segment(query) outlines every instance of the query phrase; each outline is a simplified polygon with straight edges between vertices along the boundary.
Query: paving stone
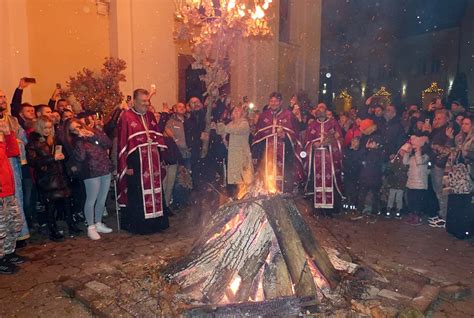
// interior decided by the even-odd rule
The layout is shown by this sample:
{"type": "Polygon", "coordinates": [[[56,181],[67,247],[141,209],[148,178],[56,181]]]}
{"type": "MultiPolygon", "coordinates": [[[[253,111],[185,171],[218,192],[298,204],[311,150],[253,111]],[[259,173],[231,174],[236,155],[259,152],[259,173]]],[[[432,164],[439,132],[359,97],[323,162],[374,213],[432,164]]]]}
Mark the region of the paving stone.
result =
{"type": "Polygon", "coordinates": [[[74,276],[80,273],[81,269],[76,267],[70,266],[72,267],[67,267],[62,270],[61,273],[62,276],[74,276]]]}
{"type": "Polygon", "coordinates": [[[75,295],[74,297],[88,308],[92,308],[92,303],[101,299],[101,295],[89,288],[83,288],[75,291],[75,295]]]}
{"type": "Polygon", "coordinates": [[[133,316],[125,310],[121,308],[115,304],[112,304],[107,307],[100,310],[97,310],[95,313],[98,317],[109,318],[109,317],[132,318],[133,316]]]}
{"type": "Polygon", "coordinates": [[[111,306],[117,306],[115,300],[116,299],[106,297],[99,300],[92,301],[90,304],[90,309],[93,314],[99,316],[102,314],[105,309],[110,307],[111,306]]]}
{"type": "Polygon", "coordinates": [[[38,283],[47,283],[56,281],[59,277],[60,276],[60,272],[49,271],[47,269],[37,274],[36,278],[38,283]]]}
{"type": "Polygon", "coordinates": [[[75,295],[76,291],[82,288],[83,288],[84,284],[79,281],[75,279],[68,279],[70,280],[63,281],[61,285],[63,291],[70,297],[75,297],[75,295]]]}
{"type": "Polygon", "coordinates": [[[4,288],[0,288],[0,300],[8,296],[9,298],[11,295],[11,289],[8,287],[2,287],[4,288]]]}
{"type": "Polygon", "coordinates": [[[103,296],[110,296],[114,294],[114,291],[108,286],[100,282],[94,280],[87,283],[84,286],[91,289],[99,294],[103,296]]]}
{"type": "Polygon", "coordinates": [[[17,292],[18,291],[27,291],[34,287],[34,286],[38,285],[38,281],[35,278],[31,277],[27,280],[22,280],[17,282],[11,286],[11,291],[17,292]]]}
{"type": "Polygon", "coordinates": [[[474,317],[474,307],[472,306],[472,302],[468,301],[458,301],[460,302],[455,302],[454,305],[455,309],[460,313],[469,317],[474,317]]]}

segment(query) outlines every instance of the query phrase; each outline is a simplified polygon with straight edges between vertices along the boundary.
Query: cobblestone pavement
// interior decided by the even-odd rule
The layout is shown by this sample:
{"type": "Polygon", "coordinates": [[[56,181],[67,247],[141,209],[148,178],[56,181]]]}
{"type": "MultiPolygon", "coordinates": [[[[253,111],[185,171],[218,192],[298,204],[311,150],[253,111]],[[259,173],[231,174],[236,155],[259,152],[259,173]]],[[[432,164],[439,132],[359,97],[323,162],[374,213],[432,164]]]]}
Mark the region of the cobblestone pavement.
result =
{"type": "MultiPolygon", "coordinates": [[[[330,231],[338,241],[339,245],[344,246],[355,256],[370,265],[382,267],[387,266],[394,267],[401,266],[423,274],[433,280],[442,282],[461,283],[466,285],[474,292],[474,244],[473,240],[463,241],[454,238],[442,229],[434,229],[426,225],[418,226],[406,225],[403,220],[387,219],[379,219],[373,224],[364,220],[352,221],[346,218],[324,219],[315,220],[313,224],[317,232],[320,227],[330,231]]],[[[445,301],[438,306],[433,314],[435,318],[448,317],[474,317],[474,295],[465,300],[453,302],[445,301]]]]}
{"type": "MultiPolygon", "coordinates": [[[[98,241],[91,241],[84,235],[58,243],[46,241],[37,241],[20,250],[19,254],[27,256],[32,260],[21,266],[21,271],[13,276],[0,276],[0,317],[88,317],[93,316],[81,304],[67,297],[61,288],[61,283],[69,279],[106,271],[115,265],[123,266],[127,264],[165,262],[188,251],[197,234],[199,212],[183,211],[181,214],[171,219],[171,228],[164,233],[146,236],[132,236],[124,232],[105,235],[98,241]]],[[[474,290],[474,245],[472,241],[459,241],[449,236],[445,231],[424,226],[415,227],[405,224],[401,221],[380,219],[374,225],[363,220],[353,221],[345,218],[321,219],[312,218],[310,224],[318,236],[326,244],[336,241],[339,246],[345,246],[350,254],[372,266],[402,266],[424,274],[434,280],[464,283],[474,290]],[[327,236],[328,230],[335,236],[327,236]]],[[[433,315],[435,317],[474,317],[474,300],[472,296],[465,301],[441,303],[433,315]]],[[[114,216],[107,218],[106,223],[110,225],[114,224],[114,216]]]]}

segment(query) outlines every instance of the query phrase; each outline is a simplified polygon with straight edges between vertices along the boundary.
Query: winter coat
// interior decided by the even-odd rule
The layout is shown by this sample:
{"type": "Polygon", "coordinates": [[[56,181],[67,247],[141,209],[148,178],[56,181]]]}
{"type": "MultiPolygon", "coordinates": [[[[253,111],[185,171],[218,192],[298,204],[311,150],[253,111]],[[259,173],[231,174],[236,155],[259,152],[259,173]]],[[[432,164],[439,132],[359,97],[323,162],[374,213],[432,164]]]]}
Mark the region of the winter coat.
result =
{"type": "Polygon", "coordinates": [[[30,135],[30,139],[26,147],[27,160],[30,166],[33,170],[38,188],[47,200],[53,200],[61,198],[65,198],[70,196],[70,190],[67,181],[62,162],[54,159],[53,151],[55,144],[51,146],[46,142],[45,138],[33,131],[30,135]]]}
{"type": "Polygon", "coordinates": [[[469,134],[459,133],[455,138],[455,142],[456,148],[462,151],[462,155],[465,161],[466,161],[471,164],[474,163],[474,128],[469,134]]]}
{"type": "Polygon", "coordinates": [[[397,117],[386,122],[384,126],[383,136],[384,142],[384,149],[387,159],[392,155],[396,154],[401,146],[404,144],[407,138],[403,127],[400,122],[400,121],[397,117]]]}
{"type": "Polygon", "coordinates": [[[349,181],[356,181],[359,179],[360,173],[362,166],[361,154],[361,150],[356,150],[349,148],[343,152],[344,156],[343,157],[343,164],[344,180],[349,181]]]}
{"type": "MultiPolygon", "coordinates": [[[[182,157],[185,159],[190,158],[191,154],[190,152],[190,148],[187,141],[189,137],[186,136],[185,124],[185,120],[182,120],[177,114],[173,114],[169,119],[166,124],[166,129],[172,130],[174,141],[180,152],[182,157]]],[[[187,128],[191,129],[188,126],[187,128]]]]}
{"type": "Polygon", "coordinates": [[[84,179],[94,178],[110,174],[112,171],[112,163],[109,157],[107,150],[111,149],[112,145],[112,141],[107,136],[104,132],[94,129],[94,136],[85,138],[76,138],[74,149],[72,154],[75,161],[81,163],[81,177],[84,179]]]}
{"type": "Polygon", "coordinates": [[[432,151],[431,155],[431,159],[435,166],[441,168],[445,168],[447,161],[449,157],[451,148],[454,146],[454,140],[449,138],[446,134],[446,128],[449,126],[445,125],[438,128],[433,129],[430,138],[432,151]]]}
{"type": "Polygon", "coordinates": [[[13,172],[12,168],[8,159],[10,157],[17,157],[20,153],[18,145],[15,134],[13,132],[8,135],[3,135],[3,141],[0,141],[0,198],[3,198],[15,195],[15,184],[13,172]]]}
{"type": "Polygon", "coordinates": [[[236,121],[235,120],[226,125],[225,129],[225,133],[229,134],[228,160],[227,179],[228,184],[250,184],[253,179],[253,169],[252,160],[249,143],[248,144],[250,129],[248,122],[244,118],[236,121]]]}
{"type": "Polygon", "coordinates": [[[160,148],[160,153],[161,159],[164,163],[166,165],[172,165],[179,164],[184,165],[184,161],[180,151],[176,143],[172,137],[164,136],[165,146],[166,144],[167,148],[160,148]]]}
{"type": "Polygon", "coordinates": [[[187,146],[191,149],[191,156],[192,160],[197,160],[202,157],[201,150],[202,152],[203,146],[202,134],[205,130],[206,126],[206,119],[207,109],[203,107],[203,109],[191,112],[190,116],[184,121],[185,138],[187,146]]]}
{"type": "Polygon", "coordinates": [[[360,137],[362,133],[358,126],[354,123],[348,130],[345,136],[344,142],[344,146],[348,148],[351,144],[352,139],[356,137],[360,137]]]}
{"type": "Polygon", "coordinates": [[[407,153],[404,155],[403,162],[404,164],[409,165],[408,173],[408,177],[406,185],[408,189],[419,189],[424,190],[428,189],[428,183],[429,169],[428,165],[429,157],[427,154],[424,154],[420,151],[415,151],[415,153],[407,153]]]}
{"type": "Polygon", "coordinates": [[[387,166],[386,173],[386,180],[388,188],[395,189],[405,189],[407,181],[408,168],[406,164],[404,164],[403,159],[399,154],[394,159],[389,161],[387,166]]]}
{"type": "Polygon", "coordinates": [[[362,162],[362,166],[360,176],[360,183],[362,186],[373,187],[381,187],[383,174],[382,169],[384,158],[383,145],[383,141],[381,136],[378,131],[378,130],[369,135],[362,135],[360,141],[360,145],[362,162]],[[380,145],[374,149],[370,149],[366,147],[366,143],[370,140],[374,141],[380,145]]]}
{"type": "MultiPolygon", "coordinates": [[[[471,181],[474,185],[474,128],[470,133],[466,134],[461,132],[455,137],[455,141],[456,149],[461,152],[463,162],[469,167],[471,177],[471,181]]],[[[456,156],[457,151],[451,153],[451,157],[456,156]]],[[[450,159],[456,159],[452,158],[450,159]]]]}

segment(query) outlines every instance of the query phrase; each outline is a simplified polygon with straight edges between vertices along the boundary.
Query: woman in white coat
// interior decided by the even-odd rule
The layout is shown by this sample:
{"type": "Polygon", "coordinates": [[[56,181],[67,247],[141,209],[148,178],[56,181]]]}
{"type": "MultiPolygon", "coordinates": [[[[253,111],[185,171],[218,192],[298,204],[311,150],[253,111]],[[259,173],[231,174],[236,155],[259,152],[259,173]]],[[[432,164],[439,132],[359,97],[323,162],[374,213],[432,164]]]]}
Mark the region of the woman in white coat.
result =
{"type": "Polygon", "coordinates": [[[228,154],[227,183],[229,185],[235,185],[240,188],[247,185],[251,184],[253,180],[253,167],[251,153],[249,143],[249,138],[250,128],[248,122],[244,116],[242,107],[235,107],[232,112],[232,120],[225,128],[225,133],[229,135],[228,154]]]}

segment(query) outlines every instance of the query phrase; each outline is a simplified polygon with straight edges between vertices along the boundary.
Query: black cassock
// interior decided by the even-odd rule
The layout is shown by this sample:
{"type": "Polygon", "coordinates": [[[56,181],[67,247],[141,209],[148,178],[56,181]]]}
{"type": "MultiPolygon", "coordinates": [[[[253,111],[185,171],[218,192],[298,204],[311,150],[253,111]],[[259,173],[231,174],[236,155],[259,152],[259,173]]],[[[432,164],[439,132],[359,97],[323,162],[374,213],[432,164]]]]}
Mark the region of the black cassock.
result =
{"type": "Polygon", "coordinates": [[[128,202],[127,206],[124,209],[124,213],[122,213],[122,228],[134,234],[150,234],[158,232],[168,228],[169,226],[169,219],[168,221],[169,212],[168,207],[164,206],[165,199],[162,197],[163,207],[163,216],[150,219],[145,219],[142,193],[141,178],[142,173],[141,169],[140,160],[138,154],[138,149],[128,156],[127,161],[127,166],[135,171],[132,176],[126,175],[128,202]]]}

